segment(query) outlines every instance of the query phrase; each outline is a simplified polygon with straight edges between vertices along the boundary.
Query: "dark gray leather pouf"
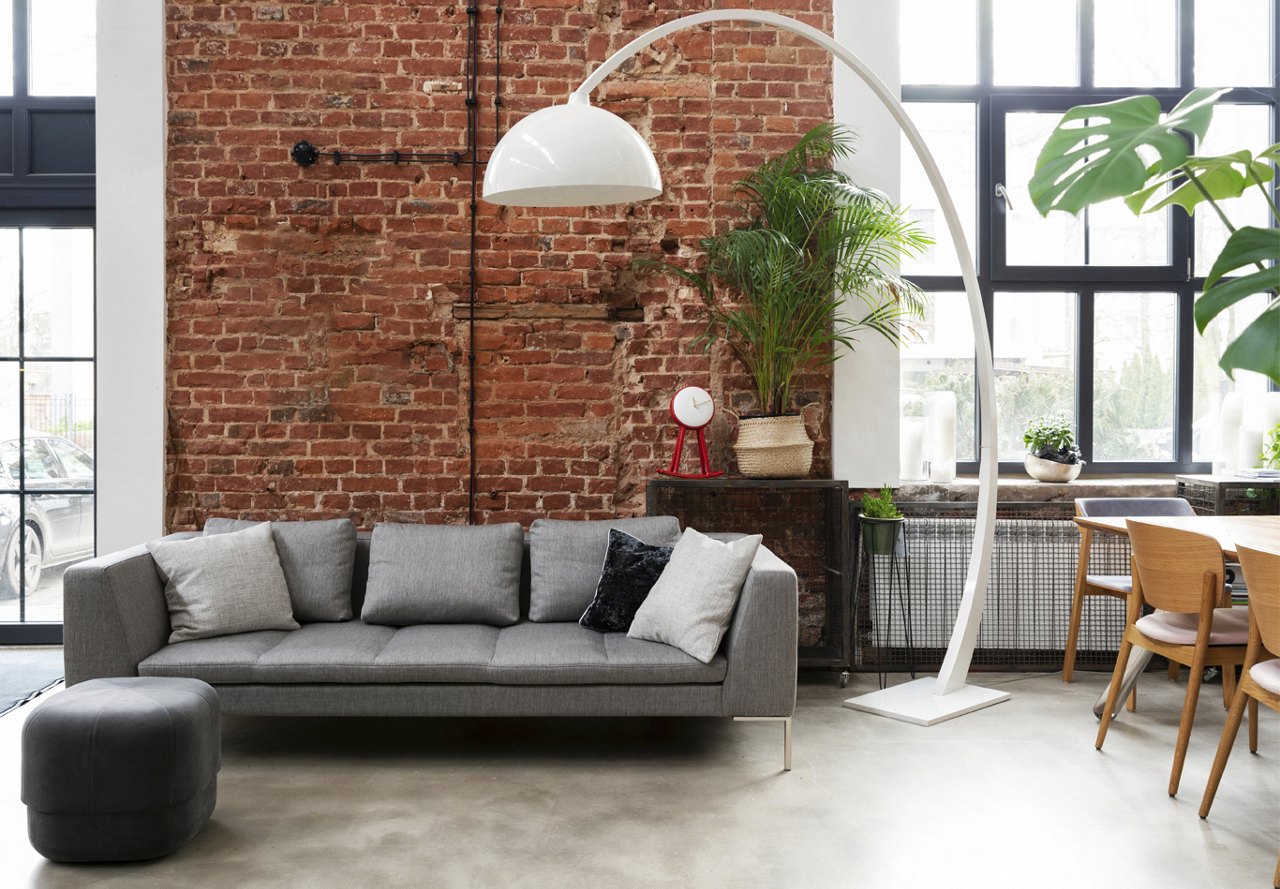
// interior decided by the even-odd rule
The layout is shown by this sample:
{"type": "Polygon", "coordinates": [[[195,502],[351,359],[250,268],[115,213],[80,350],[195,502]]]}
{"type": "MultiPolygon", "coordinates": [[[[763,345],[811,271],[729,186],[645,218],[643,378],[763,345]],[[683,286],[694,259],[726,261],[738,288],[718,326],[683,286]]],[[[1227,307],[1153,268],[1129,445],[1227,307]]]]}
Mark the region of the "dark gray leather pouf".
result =
{"type": "Polygon", "coordinates": [[[33,847],[45,857],[58,862],[95,862],[140,860],[167,856],[191,839],[207,822],[216,804],[216,775],[221,766],[219,697],[211,686],[197,679],[141,677],[86,680],[46,700],[27,719],[22,736],[22,800],[28,808],[28,833],[33,847]]]}

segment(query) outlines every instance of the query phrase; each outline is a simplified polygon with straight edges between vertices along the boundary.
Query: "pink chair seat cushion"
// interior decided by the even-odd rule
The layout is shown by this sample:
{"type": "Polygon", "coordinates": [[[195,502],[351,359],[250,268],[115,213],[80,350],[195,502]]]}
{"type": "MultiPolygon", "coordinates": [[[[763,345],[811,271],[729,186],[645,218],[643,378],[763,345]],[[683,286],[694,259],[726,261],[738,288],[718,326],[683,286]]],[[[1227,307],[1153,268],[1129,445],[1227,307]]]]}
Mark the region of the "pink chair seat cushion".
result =
{"type": "MultiPolygon", "coordinates": [[[[1154,640],[1172,644],[1185,645],[1195,645],[1199,618],[1198,614],[1168,612],[1157,612],[1139,619],[1135,625],[1143,634],[1154,640]]],[[[1209,645],[1245,645],[1248,638],[1248,624],[1247,609],[1214,608],[1213,624],[1209,639],[1209,645]]]]}
{"type": "Polygon", "coordinates": [[[1098,575],[1089,574],[1085,577],[1087,585],[1103,587],[1127,594],[1132,591],[1132,581],[1130,575],[1098,575]]]}
{"type": "Polygon", "coordinates": [[[1250,677],[1263,689],[1274,694],[1280,694],[1280,659],[1272,659],[1255,664],[1250,670],[1250,677]]]}

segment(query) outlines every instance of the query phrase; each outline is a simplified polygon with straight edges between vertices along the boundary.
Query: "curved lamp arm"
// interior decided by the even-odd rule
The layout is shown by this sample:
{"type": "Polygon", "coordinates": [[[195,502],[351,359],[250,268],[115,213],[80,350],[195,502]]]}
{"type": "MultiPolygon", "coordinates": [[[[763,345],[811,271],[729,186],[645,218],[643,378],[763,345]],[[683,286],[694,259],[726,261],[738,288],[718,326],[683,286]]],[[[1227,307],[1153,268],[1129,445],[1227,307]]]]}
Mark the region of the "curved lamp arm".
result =
{"type": "MultiPolygon", "coordinates": [[[[975,532],[960,608],[940,673],[932,690],[934,695],[947,695],[963,689],[974,650],[986,595],[995,525],[997,467],[994,368],[985,312],[971,254],[955,206],[938,167],[922,137],[899,100],[864,63],[840,43],[818,29],[779,14],[745,9],[725,9],[692,14],[656,27],[626,44],[595,69],[569,97],[569,106],[589,106],[589,93],[629,58],[656,41],[678,31],[713,22],[734,21],[770,25],[799,36],[823,48],[849,68],[871,89],[904,133],[920,161],[936,195],[957,253],[968,301],[975,342],[979,424],[979,486],[975,532]]],[[[500,145],[490,163],[500,162],[500,145]]],[[[600,203],[582,199],[579,204],[600,203]]],[[[978,706],[1008,697],[1002,696],[978,706]]]]}

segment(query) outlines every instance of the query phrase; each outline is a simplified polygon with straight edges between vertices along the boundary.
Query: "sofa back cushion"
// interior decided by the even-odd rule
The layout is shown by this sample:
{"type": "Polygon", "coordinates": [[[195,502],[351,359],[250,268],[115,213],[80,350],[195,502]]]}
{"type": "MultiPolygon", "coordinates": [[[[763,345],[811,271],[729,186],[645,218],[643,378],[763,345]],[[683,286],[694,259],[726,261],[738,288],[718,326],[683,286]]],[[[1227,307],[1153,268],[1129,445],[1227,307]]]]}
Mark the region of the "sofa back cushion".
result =
{"type": "Polygon", "coordinates": [[[519,586],[524,533],[518,523],[478,526],[430,525],[379,523],[373,528],[368,579],[361,614],[364,623],[403,626],[425,623],[475,623],[504,626],[516,623],[519,618],[519,586]]]}
{"type": "MultiPolygon", "coordinates": [[[[283,522],[271,522],[271,531],[288,588],[294,616],[301,622],[337,621],[350,620],[353,615],[351,590],[356,548],[356,530],[350,519],[339,518],[328,520],[283,522]]],[[[224,518],[209,518],[204,525],[205,535],[222,534],[242,530],[260,523],[224,518]]]]}
{"type": "Polygon", "coordinates": [[[593,600],[608,549],[610,529],[618,529],[652,546],[672,546],[680,536],[679,521],[671,515],[638,518],[585,521],[535,520],[530,527],[530,595],[529,618],[535,622],[578,621],[593,600]]]}
{"type": "Polygon", "coordinates": [[[210,637],[267,630],[296,630],[299,626],[292,613],[289,592],[268,523],[260,523],[230,534],[179,540],[161,539],[146,544],[165,587],[164,593],[170,618],[169,644],[210,637]]]}

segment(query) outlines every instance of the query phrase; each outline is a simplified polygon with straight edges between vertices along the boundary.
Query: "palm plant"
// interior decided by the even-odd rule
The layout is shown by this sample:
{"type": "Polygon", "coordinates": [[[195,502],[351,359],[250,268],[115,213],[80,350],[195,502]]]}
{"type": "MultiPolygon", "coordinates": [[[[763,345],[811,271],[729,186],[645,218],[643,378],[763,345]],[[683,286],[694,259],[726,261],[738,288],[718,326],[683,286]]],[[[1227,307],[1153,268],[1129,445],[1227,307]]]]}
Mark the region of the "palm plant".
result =
{"type": "Polygon", "coordinates": [[[708,347],[722,339],[754,378],[761,411],[772,416],[789,411],[793,382],[800,373],[835,361],[837,346],[853,350],[859,332],[873,331],[898,345],[925,307],[924,293],[894,272],[903,256],[918,254],[933,241],[881,192],[859,186],[832,164],[854,153],[854,134],[839,125],[827,123],[808,131],[790,151],[765,162],[735,185],[735,192],[746,204],[748,220],[737,228],[699,242],[706,261],[698,271],[651,259],[639,263],[682,278],[698,290],[709,312],[708,329],[697,339],[708,347]]]}

